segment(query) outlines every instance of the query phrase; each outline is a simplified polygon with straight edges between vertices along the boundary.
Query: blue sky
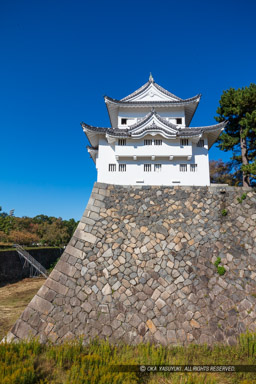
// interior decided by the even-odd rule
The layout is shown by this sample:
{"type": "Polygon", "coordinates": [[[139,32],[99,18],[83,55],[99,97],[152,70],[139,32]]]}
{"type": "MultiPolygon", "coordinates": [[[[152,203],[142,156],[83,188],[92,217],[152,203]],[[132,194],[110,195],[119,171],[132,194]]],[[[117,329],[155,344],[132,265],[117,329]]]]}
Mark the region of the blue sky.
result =
{"type": "MultiPolygon", "coordinates": [[[[198,93],[204,94],[191,125],[208,125],[216,122],[214,118],[221,94],[226,89],[246,86],[255,81],[256,56],[255,37],[255,22],[256,2],[252,0],[177,1],[167,0],[114,1],[46,0],[0,0],[0,128],[1,136],[0,159],[0,204],[5,212],[15,208],[15,216],[33,216],[41,213],[68,219],[72,217],[78,220],[86,206],[96,175],[95,167],[86,150],[86,138],[80,126],[80,121],[99,126],[109,126],[109,120],[103,98],[104,94],[119,99],[135,90],[146,82],[151,71],[156,82],[181,98],[191,97],[198,93]]],[[[212,147],[209,158],[227,160],[230,156],[212,147]]]]}

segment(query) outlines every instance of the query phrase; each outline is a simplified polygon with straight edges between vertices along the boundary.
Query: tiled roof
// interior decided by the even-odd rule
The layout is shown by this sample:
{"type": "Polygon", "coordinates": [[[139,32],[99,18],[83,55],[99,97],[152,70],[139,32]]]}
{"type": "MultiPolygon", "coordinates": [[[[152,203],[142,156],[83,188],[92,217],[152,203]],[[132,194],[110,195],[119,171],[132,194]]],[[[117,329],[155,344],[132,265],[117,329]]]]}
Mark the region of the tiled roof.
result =
{"type": "Polygon", "coordinates": [[[122,129],[122,130],[118,128],[109,128],[97,127],[90,125],[87,124],[83,122],[80,122],[81,125],[84,130],[88,130],[88,131],[97,133],[102,134],[109,134],[115,136],[123,137],[127,137],[130,136],[129,131],[129,129],[122,129]]]}
{"type": "MultiPolygon", "coordinates": [[[[209,126],[201,127],[181,128],[173,124],[168,122],[161,117],[159,115],[152,111],[143,120],[127,129],[111,128],[107,128],[95,127],[81,122],[82,127],[87,130],[91,132],[106,134],[110,136],[119,137],[134,137],[137,135],[133,131],[137,128],[142,125],[149,120],[155,114],[160,121],[165,125],[175,130],[177,137],[197,136],[203,133],[211,132],[216,131],[225,127],[226,122],[222,122],[218,124],[209,126]]],[[[162,131],[170,135],[170,131],[164,128],[160,127],[154,123],[151,125],[146,127],[138,133],[140,134],[144,132],[149,131],[153,129],[157,131],[162,131]]]]}
{"type": "Polygon", "coordinates": [[[150,80],[137,90],[136,91],[121,99],[120,101],[125,102],[138,95],[139,95],[148,89],[152,83],[160,92],[161,92],[177,100],[182,100],[182,99],[176,96],[162,87],[156,83],[154,81],[152,77],[151,80],[150,80]]]}
{"type": "Polygon", "coordinates": [[[133,106],[131,107],[138,106],[160,106],[158,105],[168,106],[173,105],[180,106],[192,103],[198,101],[196,100],[201,98],[201,94],[199,94],[191,98],[181,100],[183,99],[164,101],[127,101],[114,99],[110,97],[106,96],[105,97],[105,101],[108,101],[113,104],[117,104],[120,106],[133,106]]]}
{"type": "Polygon", "coordinates": [[[180,129],[178,136],[192,136],[197,135],[201,133],[213,132],[218,130],[224,128],[226,124],[226,122],[221,122],[221,123],[214,125],[202,127],[195,127],[180,129]]]}
{"type": "Polygon", "coordinates": [[[80,123],[80,124],[82,127],[83,128],[90,130],[90,131],[94,131],[100,133],[106,133],[107,130],[108,132],[109,128],[98,127],[89,125],[83,122],[80,123]]]}
{"type": "Polygon", "coordinates": [[[177,135],[177,131],[175,134],[170,134],[172,133],[168,130],[162,127],[157,126],[154,122],[153,124],[150,125],[141,130],[137,133],[138,132],[131,133],[131,136],[134,137],[139,136],[144,133],[148,131],[153,131],[151,130],[163,132],[170,136],[177,135]]]}

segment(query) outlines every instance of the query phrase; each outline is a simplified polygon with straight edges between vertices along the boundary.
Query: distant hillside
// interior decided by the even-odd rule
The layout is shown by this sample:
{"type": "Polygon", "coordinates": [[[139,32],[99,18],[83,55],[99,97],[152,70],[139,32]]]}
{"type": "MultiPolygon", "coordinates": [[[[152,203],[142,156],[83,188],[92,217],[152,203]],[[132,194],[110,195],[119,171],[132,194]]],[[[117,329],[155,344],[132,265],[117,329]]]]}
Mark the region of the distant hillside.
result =
{"type": "Polygon", "coordinates": [[[65,246],[69,241],[78,223],[73,218],[69,220],[64,220],[61,218],[50,217],[45,215],[39,215],[32,218],[26,217],[17,217],[10,215],[2,211],[0,206],[0,247],[4,248],[13,244],[13,243],[17,243],[29,246],[37,245],[58,246],[65,246]]]}

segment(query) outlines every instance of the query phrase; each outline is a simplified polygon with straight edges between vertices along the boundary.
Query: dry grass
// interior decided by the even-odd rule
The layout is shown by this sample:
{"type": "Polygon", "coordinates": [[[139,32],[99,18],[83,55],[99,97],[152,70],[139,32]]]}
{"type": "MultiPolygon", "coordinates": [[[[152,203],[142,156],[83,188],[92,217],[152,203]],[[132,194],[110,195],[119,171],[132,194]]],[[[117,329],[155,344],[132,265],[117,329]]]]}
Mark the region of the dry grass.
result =
{"type": "MultiPolygon", "coordinates": [[[[142,344],[136,347],[126,345],[112,346],[106,342],[96,340],[85,347],[78,341],[56,346],[50,344],[40,345],[36,340],[30,343],[8,344],[0,344],[0,383],[7,384],[49,384],[112,384],[228,384],[256,384],[255,374],[247,373],[226,374],[222,373],[192,373],[154,374],[147,376],[139,376],[134,373],[112,373],[109,367],[113,364],[172,364],[222,364],[226,365],[233,364],[256,364],[256,334],[241,335],[239,344],[235,347],[217,345],[213,347],[191,345],[185,348],[181,347],[157,347],[147,344],[142,344]]],[[[34,279],[25,279],[17,283],[0,288],[0,340],[5,335],[18,318],[26,306],[45,281],[44,277],[34,279]]]]}
{"type": "Polygon", "coordinates": [[[41,277],[36,278],[28,278],[13,284],[9,284],[4,286],[0,288],[0,340],[3,338],[19,317],[27,305],[43,284],[46,279],[41,277]]]}

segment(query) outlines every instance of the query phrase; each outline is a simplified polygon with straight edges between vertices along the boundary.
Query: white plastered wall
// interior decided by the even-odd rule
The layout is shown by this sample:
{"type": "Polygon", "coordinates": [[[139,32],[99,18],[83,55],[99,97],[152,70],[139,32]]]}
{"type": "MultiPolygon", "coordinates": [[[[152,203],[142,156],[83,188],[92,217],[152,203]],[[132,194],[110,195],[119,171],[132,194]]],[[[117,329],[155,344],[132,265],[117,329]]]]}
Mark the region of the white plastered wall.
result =
{"type": "MultiPolygon", "coordinates": [[[[142,119],[150,112],[151,108],[141,108],[137,110],[139,111],[132,111],[128,109],[123,108],[119,110],[118,123],[118,128],[126,128],[131,125],[135,124],[139,121],[138,120],[142,119]],[[121,119],[126,117],[127,121],[127,125],[122,125],[121,123],[121,119]]],[[[178,108],[172,108],[172,110],[165,108],[160,108],[155,111],[162,117],[167,119],[167,121],[176,124],[176,118],[182,118],[182,126],[186,125],[185,124],[185,115],[184,108],[180,108],[176,107],[178,108]]]]}
{"type": "Polygon", "coordinates": [[[193,142],[189,141],[189,146],[181,147],[179,140],[169,140],[156,136],[157,137],[148,136],[136,141],[127,139],[127,146],[110,145],[105,139],[101,139],[99,144],[98,157],[96,161],[96,165],[98,173],[97,181],[110,184],[129,185],[178,185],[203,186],[210,185],[209,168],[208,147],[207,138],[204,137],[204,148],[197,147],[193,142]],[[144,146],[144,138],[149,139],[162,139],[163,143],[161,146],[144,146]],[[119,164],[126,164],[126,172],[119,172],[119,164]],[[144,164],[151,164],[151,172],[144,172],[144,164]],[[180,172],[180,164],[187,164],[187,172],[180,172]],[[110,172],[109,170],[109,164],[116,164],[116,172],[110,172]],[[155,172],[154,170],[154,164],[161,164],[161,172],[155,172]],[[190,164],[197,164],[197,172],[191,172],[190,170],[190,164]],[[167,156],[174,154],[174,158],[170,160],[167,156]],[[192,155],[191,160],[187,160],[187,155],[192,155]],[[183,151],[184,156],[176,157],[183,151]],[[137,155],[136,161],[130,156],[137,155]],[[153,153],[155,160],[150,159],[153,153]],[[119,154],[119,159],[116,158],[116,154],[119,154]],[[146,156],[141,159],[140,155],[146,156]]]}

